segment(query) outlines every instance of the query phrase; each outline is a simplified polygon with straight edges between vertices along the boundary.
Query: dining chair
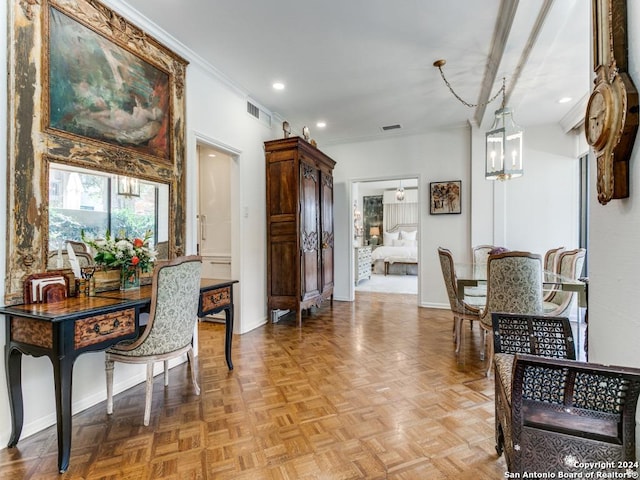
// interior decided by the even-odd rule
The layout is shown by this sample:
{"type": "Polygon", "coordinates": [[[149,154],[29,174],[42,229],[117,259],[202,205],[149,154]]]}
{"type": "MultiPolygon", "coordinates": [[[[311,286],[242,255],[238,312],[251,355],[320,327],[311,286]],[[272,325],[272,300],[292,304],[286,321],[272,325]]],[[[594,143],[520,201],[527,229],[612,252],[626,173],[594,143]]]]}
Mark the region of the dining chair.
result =
{"type": "Polygon", "coordinates": [[[523,314],[541,314],[543,310],[542,291],[542,257],[538,254],[520,251],[509,251],[489,256],[487,268],[487,292],[486,305],[480,316],[480,324],[484,330],[483,352],[488,349],[486,374],[488,377],[492,369],[494,345],[492,341],[487,342],[487,337],[492,333],[492,314],[497,312],[523,314]]]}
{"type": "Polygon", "coordinates": [[[511,394],[514,358],[516,354],[525,354],[576,360],[576,349],[569,320],[565,317],[552,317],[541,315],[531,315],[511,314],[498,312],[492,314],[493,341],[494,345],[495,413],[495,433],[496,451],[500,456],[504,452],[507,465],[512,465],[514,456],[514,446],[512,438],[511,394]]]}
{"type": "Polygon", "coordinates": [[[456,353],[459,352],[462,339],[462,324],[463,320],[469,320],[471,324],[479,319],[480,310],[484,303],[484,297],[465,297],[465,300],[460,300],[458,296],[457,280],[453,258],[451,251],[447,249],[439,247],[438,252],[441,268],[446,289],[454,322],[453,327],[453,333],[456,353]]]}
{"type": "MultiPolygon", "coordinates": [[[[495,399],[501,402],[499,415],[504,437],[497,447],[498,455],[504,450],[509,478],[523,478],[524,472],[565,472],[568,478],[586,478],[595,471],[604,473],[602,478],[624,478],[631,471],[635,472],[636,458],[635,426],[636,410],[640,389],[640,369],[613,366],[525,354],[515,354],[506,367],[511,371],[508,389],[500,390],[495,399]]],[[[500,365],[496,354],[496,368],[500,365]]],[[[496,373],[496,384],[501,374],[496,373]]]]}
{"type": "Polygon", "coordinates": [[[474,265],[481,264],[486,264],[488,260],[489,253],[497,247],[490,245],[477,245],[472,248],[472,258],[474,265]]]}
{"type": "MultiPolygon", "coordinates": [[[[558,273],[563,279],[576,280],[580,277],[583,268],[586,252],[585,248],[581,248],[562,252],[558,256],[558,273]]],[[[543,303],[544,313],[553,316],[568,316],[573,305],[573,301],[576,295],[575,292],[564,291],[560,289],[556,289],[549,298],[545,298],[543,303]]]]}
{"type": "MultiPolygon", "coordinates": [[[[559,264],[558,261],[559,255],[566,249],[563,247],[558,247],[547,250],[544,257],[543,263],[545,272],[549,272],[558,273],[558,268],[559,264]]],[[[548,289],[545,289],[544,294],[543,301],[549,301],[549,300],[557,289],[557,286],[553,286],[548,289]]]]}
{"type": "Polygon", "coordinates": [[[191,367],[191,373],[194,390],[198,396],[201,392],[197,382],[198,373],[192,346],[193,336],[197,320],[201,272],[201,256],[185,256],[169,261],[157,262],[153,272],[151,304],[148,322],[143,332],[137,339],[120,342],[106,350],[105,364],[107,384],[107,414],[113,414],[113,378],[114,362],[137,364],[146,364],[146,393],[144,419],[144,425],[149,426],[153,385],[153,369],[155,362],[164,361],[164,384],[168,386],[168,361],[186,353],[191,367]]]}

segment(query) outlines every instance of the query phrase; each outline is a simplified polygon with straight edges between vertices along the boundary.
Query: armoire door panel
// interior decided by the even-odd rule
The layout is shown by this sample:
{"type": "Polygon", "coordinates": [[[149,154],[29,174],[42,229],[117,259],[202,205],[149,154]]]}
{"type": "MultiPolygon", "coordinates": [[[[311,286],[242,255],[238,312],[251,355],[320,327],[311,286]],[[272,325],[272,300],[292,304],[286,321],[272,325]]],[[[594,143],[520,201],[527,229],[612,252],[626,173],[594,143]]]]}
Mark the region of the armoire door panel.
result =
{"type": "Polygon", "coordinates": [[[295,242],[288,242],[272,243],[270,251],[272,259],[276,260],[271,263],[270,284],[270,295],[277,296],[297,296],[296,276],[291,275],[291,271],[296,271],[295,258],[296,260],[296,243],[295,242]]]}
{"type": "Polygon", "coordinates": [[[268,174],[270,181],[267,193],[268,197],[268,215],[272,215],[297,214],[297,203],[296,166],[293,160],[288,160],[269,164],[268,169],[268,174]]]}

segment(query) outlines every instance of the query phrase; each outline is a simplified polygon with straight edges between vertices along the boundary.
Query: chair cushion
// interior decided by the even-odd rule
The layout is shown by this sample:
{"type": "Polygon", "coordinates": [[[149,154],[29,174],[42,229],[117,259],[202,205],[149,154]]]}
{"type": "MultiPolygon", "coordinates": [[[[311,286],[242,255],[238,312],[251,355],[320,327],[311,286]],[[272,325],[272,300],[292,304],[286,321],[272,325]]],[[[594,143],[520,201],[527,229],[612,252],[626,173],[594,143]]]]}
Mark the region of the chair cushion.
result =
{"type": "Polygon", "coordinates": [[[494,355],[494,361],[497,374],[495,378],[501,382],[503,391],[504,391],[509,404],[511,404],[511,390],[513,373],[514,355],[510,354],[498,353],[494,355]]]}

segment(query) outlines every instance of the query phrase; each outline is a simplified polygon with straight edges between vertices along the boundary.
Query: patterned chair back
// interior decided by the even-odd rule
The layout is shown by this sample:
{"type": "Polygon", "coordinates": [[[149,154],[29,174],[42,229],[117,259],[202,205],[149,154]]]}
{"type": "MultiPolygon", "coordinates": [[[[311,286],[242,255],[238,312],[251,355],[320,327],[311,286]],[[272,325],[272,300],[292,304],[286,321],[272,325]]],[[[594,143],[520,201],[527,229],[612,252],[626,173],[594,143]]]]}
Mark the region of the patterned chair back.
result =
{"type": "Polygon", "coordinates": [[[495,247],[492,245],[478,245],[474,247],[473,246],[472,251],[473,261],[474,265],[486,265],[488,260],[489,254],[495,247]]]}
{"type": "MultiPolygon", "coordinates": [[[[586,250],[582,248],[578,249],[561,252],[558,257],[558,274],[562,277],[572,280],[577,280],[582,271],[586,254],[586,250]]],[[[573,292],[556,289],[551,297],[545,300],[558,306],[554,311],[564,315],[572,300],[573,292]]]]}
{"type": "Polygon", "coordinates": [[[118,354],[132,356],[145,356],[160,355],[178,350],[191,343],[197,318],[200,290],[201,268],[201,258],[197,256],[186,256],[171,261],[159,262],[155,266],[153,279],[151,309],[147,327],[136,343],[136,347],[128,351],[118,350],[118,354]]]}
{"type": "Polygon", "coordinates": [[[557,248],[550,249],[545,253],[544,262],[544,270],[550,272],[558,272],[558,268],[559,264],[558,260],[561,253],[565,251],[564,247],[559,247],[557,248]]]}
{"type": "Polygon", "coordinates": [[[458,310],[458,302],[456,280],[453,258],[450,250],[439,247],[438,252],[442,273],[450,304],[451,310],[455,312],[458,310]]]}
{"type": "Polygon", "coordinates": [[[489,256],[487,271],[487,304],[480,321],[490,329],[492,328],[491,313],[498,312],[524,314],[541,314],[543,309],[542,276],[542,259],[540,255],[527,252],[510,251],[489,256]]]}

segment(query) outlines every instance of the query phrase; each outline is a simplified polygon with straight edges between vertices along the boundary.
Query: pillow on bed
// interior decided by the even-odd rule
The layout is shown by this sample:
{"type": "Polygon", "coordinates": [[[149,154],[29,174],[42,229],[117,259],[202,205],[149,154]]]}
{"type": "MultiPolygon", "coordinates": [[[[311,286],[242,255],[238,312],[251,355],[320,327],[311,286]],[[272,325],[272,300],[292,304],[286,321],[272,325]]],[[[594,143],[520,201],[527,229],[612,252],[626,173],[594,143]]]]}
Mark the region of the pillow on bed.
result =
{"type": "Polygon", "coordinates": [[[400,233],[400,237],[399,238],[403,240],[416,240],[417,230],[409,232],[410,231],[402,231],[401,229],[400,233]]]}
{"type": "Polygon", "coordinates": [[[394,240],[398,240],[399,238],[399,232],[386,232],[386,230],[383,234],[383,244],[388,246],[392,245],[394,240]]]}
{"type": "Polygon", "coordinates": [[[407,240],[399,239],[397,240],[393,240],[392,245],[392,246],[405,247],[417,247],[417,241],[415,240],[407,240]]]}

